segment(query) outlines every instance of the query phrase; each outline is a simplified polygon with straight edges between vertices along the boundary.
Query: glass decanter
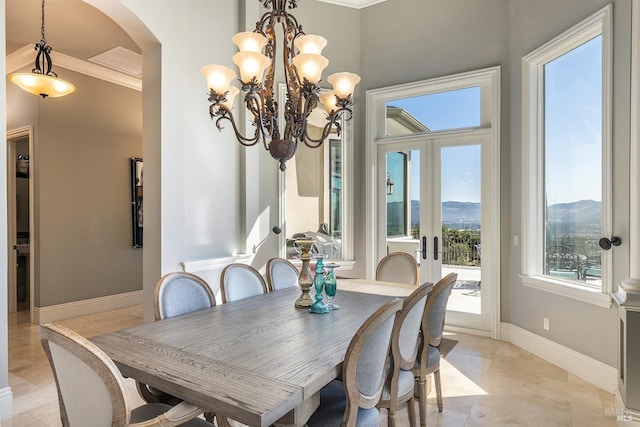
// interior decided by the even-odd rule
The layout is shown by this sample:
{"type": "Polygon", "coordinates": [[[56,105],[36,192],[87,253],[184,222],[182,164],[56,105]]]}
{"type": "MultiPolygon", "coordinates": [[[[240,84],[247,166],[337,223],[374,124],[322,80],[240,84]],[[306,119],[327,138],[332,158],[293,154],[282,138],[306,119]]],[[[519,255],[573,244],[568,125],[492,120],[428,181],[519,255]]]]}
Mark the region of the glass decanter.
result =
{"type": "Polygon", "coordinates": [[[337,282],[336,277],[334,273],[335,268],[340,267],[336,264],[328,264],[323,267],[328,270],[325,279],[325,292],[327,296],[327,307],[331,310],[336,310],[340,308],[340,306],[332,302],[336,294],[337,290],[337,282]]]}

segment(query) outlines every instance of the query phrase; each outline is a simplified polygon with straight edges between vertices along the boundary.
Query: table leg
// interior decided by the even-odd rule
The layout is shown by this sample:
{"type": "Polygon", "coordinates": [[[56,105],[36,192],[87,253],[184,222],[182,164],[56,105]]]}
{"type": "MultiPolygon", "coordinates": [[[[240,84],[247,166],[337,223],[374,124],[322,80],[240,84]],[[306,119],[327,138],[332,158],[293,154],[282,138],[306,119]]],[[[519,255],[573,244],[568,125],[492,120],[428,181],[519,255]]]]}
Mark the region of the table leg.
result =
{"type": "Polygon", "coordinates": [[[320,393],[317,392],[281,418],[274,424],[277,427],[303,427],[311,416],[319,406],[320,402],[320,393]]]}

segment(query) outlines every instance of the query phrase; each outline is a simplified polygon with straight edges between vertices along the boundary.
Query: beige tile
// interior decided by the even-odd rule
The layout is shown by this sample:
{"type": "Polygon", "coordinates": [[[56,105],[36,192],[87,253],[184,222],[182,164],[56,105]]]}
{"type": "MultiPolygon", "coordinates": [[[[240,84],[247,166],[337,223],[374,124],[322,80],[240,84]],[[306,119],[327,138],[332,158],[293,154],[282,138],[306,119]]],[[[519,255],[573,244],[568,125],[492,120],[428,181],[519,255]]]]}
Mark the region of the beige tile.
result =
{"type": "Polygon", "coordinates": [[[572,402],[571,407],[571,413],[574,426],[587,427],[617,427],[618,425],[616,419],[615,412],[608,412],[604,409],[595,408],[581,405],[572,402]]]}
{"type": "Polygon", "coordinates": [[[524,397],[519,395],[506,399],[502,396],[485,396],[479,399],[470,411],[469,418],[465,426],[525,426],[566,427],[572,425],[570,409],[570,404],[566,402],[561,402],[541,396],[532,395],[524,397]]]}
{"type": "MultiPolygon", "coordinates": [[[[435,388],[431,389],[427,404],[427,423],[429,427],[504,426],[514,427],[521,426],[606,427],[616,425],[614,416],[606,410],[614,407],[614,399],[612,395],[513,345],[488,338],[447,332],[446,337],[458,341],[441,365],[444,410],[441,414],[436,407],[435,388]]],[[[55,386],[49,365],[39,340],[37,326],[28,323],[28,315],[22,312],[9,314],[9,383],[14,394],[14,419],[2,422],[2,427],[43,426],[61,426],[55,386]]],[[[61,323],[87,337],[142,324],[142,306],[136,306],[67,320],[61,323]]],[[[125,379],[128,400],[133,408],[144,403],[137,393],[134,380],[125,379]]],[[[397,426],[402,427],[409,426],[408,413],[404,408],[398,413],[397,426]]],[[[386,413],[382,410],[381,425],[386,425],[386,413]]]]}
{"type": "Polygon", "coordinates": [[[540,382],[540,394],[550,398],[563,401],[577,404],[581,406],[596,408],[602,409],[602,403],[600,398],[599,389],[591,385],[572,382],[568,382],[558,381],[546,378],[542,378],[540,382]]]}

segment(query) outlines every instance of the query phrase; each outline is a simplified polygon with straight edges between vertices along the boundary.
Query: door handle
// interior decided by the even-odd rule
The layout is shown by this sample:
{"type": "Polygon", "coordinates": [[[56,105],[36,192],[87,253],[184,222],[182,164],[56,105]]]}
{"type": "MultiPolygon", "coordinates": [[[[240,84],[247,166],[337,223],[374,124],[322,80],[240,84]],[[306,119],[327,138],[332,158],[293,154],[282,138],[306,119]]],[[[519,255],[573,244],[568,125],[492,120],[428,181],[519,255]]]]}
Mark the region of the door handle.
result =
{"type": "Polygon", "coordinates": [[[426,236],[423,236],[422,239],[422,246],[421,251],[422,255],[422,259],[425,260],[427,259],[427,240],[426,236]]]}
{"type": "Polygon", "coordinates": [[[438,237],[436,236],[435,235],[434,240],[433,255],[433,259],[436,260],[438,260],[438,237]]]}
{"type": "Polygon", "coordinates": [[[622,242],[620,238],[616,236],[614,236],[610,239],[606,237],[602,237],[599,241],[599,245],[603,250],[607,250],[611,249],[612,246],[620,246],[622,242]]]}

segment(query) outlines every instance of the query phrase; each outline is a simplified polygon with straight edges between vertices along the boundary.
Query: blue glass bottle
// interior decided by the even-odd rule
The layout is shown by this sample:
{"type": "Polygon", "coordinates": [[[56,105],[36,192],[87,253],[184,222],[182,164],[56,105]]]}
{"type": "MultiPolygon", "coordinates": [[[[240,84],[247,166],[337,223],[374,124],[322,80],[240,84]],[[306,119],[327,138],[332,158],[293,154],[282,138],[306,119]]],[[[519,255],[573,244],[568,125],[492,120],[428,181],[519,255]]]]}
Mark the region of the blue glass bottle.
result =
{"type": "Polygon", "coordinates": [[[315,295],[315,301],[309,310],[310,312],[315,313],[327,313],[331,310],[323,303],[323,292],[325,283],[324,270],[324,266],[322,256],[318,256],[316,261],[314,281],[315,295]]]}

